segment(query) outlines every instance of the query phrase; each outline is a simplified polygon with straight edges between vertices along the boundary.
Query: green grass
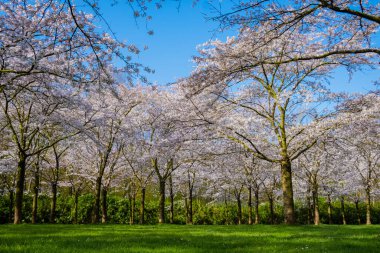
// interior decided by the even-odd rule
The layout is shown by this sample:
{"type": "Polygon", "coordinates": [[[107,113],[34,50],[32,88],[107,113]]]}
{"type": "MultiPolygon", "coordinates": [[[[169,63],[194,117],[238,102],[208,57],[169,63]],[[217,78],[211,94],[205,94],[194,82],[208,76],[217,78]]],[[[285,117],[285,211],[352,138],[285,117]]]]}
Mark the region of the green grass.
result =
{"type": "Polygon", "coordinates": [[[318,227],[312,226],[271,226],[267,225],[251,226],[246,225],[238,226],[196,226],[174,225],[141,226],[119,225],[0,225],[0,252],[34,252],[38,253],[51,252],[178,252],[185,252],[265,252],[380,252],[380,225],[366,226],[333,226],[323,225],[318,227]]]}

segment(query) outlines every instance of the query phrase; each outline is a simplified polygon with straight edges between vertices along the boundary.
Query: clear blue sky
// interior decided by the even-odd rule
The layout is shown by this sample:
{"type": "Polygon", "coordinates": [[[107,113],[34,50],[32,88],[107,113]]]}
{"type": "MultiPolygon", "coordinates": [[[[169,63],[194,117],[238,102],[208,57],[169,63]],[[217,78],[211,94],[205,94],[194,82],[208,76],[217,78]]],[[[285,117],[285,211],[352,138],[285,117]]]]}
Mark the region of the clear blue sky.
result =
{"type": "MultiPolygon", "coordinates": [[[[120,40],[125,41],[130,44],[134,44],[141,49],[148,45],[148,50],[142,52],[135,60],[156,70],[155,74],[147,75],[150,81],[162,85],[175,81],[179,78],[188,76],[192,70],[194,65],[191,61],[193,55],[197,55],[196,46],[213,38],[217,38],[224,40],[227,35],[234,35],[234,30],[223,34],[214,32],[219,24],[210,21],[206,21],[204,13],[210,14],[210,6],[201,1],[193,8],[192,0],[182,0],[180,6],[178,2],[172,1],[165,1],[163,8],[156,10],[154,7],[149,10],[153,18],[152,20],[148,22],[148,28],[142,18],[135,20],[131,10],[122,0],[115,6],[111,6],[108,1],[100,1],[102,4],[101,9],[104,16],[120,40]],[[153,30],[155,35],[148,35],[148,30],[153,30]]],[[[378,68],[375,70],[356,73],[350,81],[348,75],[345,70],[338,70],[331,82],[331,87],[334,91],[365,92],[374,88],[372,82],[376,80],[380,80],[380,72],[378,68]]]]}

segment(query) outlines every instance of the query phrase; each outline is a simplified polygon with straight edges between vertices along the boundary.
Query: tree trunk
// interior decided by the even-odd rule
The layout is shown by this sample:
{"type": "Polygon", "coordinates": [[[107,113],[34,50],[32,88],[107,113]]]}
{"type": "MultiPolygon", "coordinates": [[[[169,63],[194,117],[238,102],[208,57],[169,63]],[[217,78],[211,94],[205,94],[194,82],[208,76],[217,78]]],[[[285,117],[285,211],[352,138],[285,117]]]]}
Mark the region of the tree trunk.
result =
{"type": "Polygon", "coordinates": [[[103,187],[101,192],[102,198],[102,222],[103,224],[107,223],[107,193],[108,193],[107,189],[103,187]]]}
{"type": "Polygon", "coordinates": [[[38,164],[35,169],[36,169],[34,175],[35,176],[34,183],[34,187],[33,189],[34,193],[33,198],[32,215],[32,224],[36,224],[37,222],[38,201],[39,188],[40,186],[39,169],[38,164]]]}
{"type": "Polygon", "coordinates": [[[269,203],[270,213],[270,224],[272,224],[273,226],[274,222],[274,202],[273,197],[269,197],[268,199],[269,203]]]}
{"type": "Polygon", "coordinates": [[[99,222],[100,212],[100,207],[101,189],[101,185],[102,177],[97,177],[96,181],[95,192],[95,200],[93,212],[93,218],[92,223],[94,224],[99,222]]]}
{"type": "Polygon", "coordinates": [[[241,225],[242,223],[242,211],[241,200],[241,196],[239,192],[236,196],[237,204],[237,208],[238,208],[237,212],[238,224],[241,225]]]}
{"type": "Polygon", "coordinates": [[[159,224],[164,224],[165,222],[165,185],[166,183],[164,179],[160,179],[159,184],[159,195],[160,193],[159,202],[159,216],[158,218],[159,224]]]}
{"type": "Polygon", "coordinates": [[[9,221],[7,222],[12,223],[13,221],[13,215],[14,215],[13,211],[14,197],[14,193],[13,189],[9,191],[9,201],[10,199],[9,206],[9,221]]]}
{"type": "Polygon", "coordinates": [[[75,192],[74,201],[74,224],[77,224],[78,222],[78,207],[79,193],[77,192],[75,192]]]}
{"type": "Polygon", "coordinates": [[[18,159],[19,158],[17,171],[16,186],[15,211],[14,209],[14,224],[20,224],[22,220],[22,214],[23,194],[25,181],[26,161],[26,156],[24,153],[20,152],[19,153],[18,159]]]}
{"type": "Polygon", "coordinates": [[[370,225],[372,224],[371,221],[371,195],[370,190],[367,189],[366,192],[366,225],[370,225]]]}
{"type": "Polygon", "coordinates": [[[140,224],[144,224],[145,222],[144,218],[145,214],[145,197],[146,191],[145,187],[142,187],[141,192],[141,198],[140,215],[140,224]]]}
{"type": "Polygon", "coordinates": [[[361,223],[360,215],[359,204],[359,199],[356,199],[355,202],[356,216],[357,214],[357,222],[359,226],[361,223]]]}
{"type": "Polygon", "coordinates": [[[314,184],[312,193],[313,197],[314,215],[314,225],[319,225],[320,223],[319,205],[318,194],[318,186],[314,184]]]}
{"type": "Polygon", "coordinates": [[[257,187],[255,190],[254,196],[255,194],[255,223],[256,225],[259,224],[260,220],[259,211],[259,190],[257,187]]]}
{"type": "Polygon", "coordinates": [[[251,225],[253,224],[253,219],[252,219],[253,214],[252,205],[252,188],[250,185],[248,188],[248,224],[251,225]]]}
{"type": "Polygon", "coordinates": [[[310,225],[312,218],[312,212],[310,196],[310,184],[308,184],[307,191],[306,201],[307,209],[307,225],[310,225]]]}
{"type": "Polygon", "coordinates": [[[173,224],[174,222],[174,196],[173,187],[172,176],[170,176],[169,179],[169,186],[170,202],[170,224],[173,224]]]}
{"type": "Polygon", "coordinates": [[[316,196],[313,196],[314,215],[314,225],[319,225],[320,223],[319,205],[318,200],[318,193],[315,192],[312,194],[316,196]]]}
{"type": "Polygon", "coordinates": [[[344,196],[341,196],[341,211],[342,221],[343,225],[346,225],[345,213],[344,196]]]}
{"type": "Polygon", "coordinates": [[[51,185],[52,195],[51,203],[50,218],[50,223],[55,223],[56,215],[56,211],[57,193],[57,182],[53,182],[51,185]]]}
{"type": "Polygon", "coordinates": [[[332,207],[331,200],[331,196],[329,193],[327,196],[328,212],[328,216],[329,224],[333,224],[332,219],[332,207]]]}
{"type": "Polygon", "coordinates": [[[293,195],[292,178],[291,163],[289,159],[285,158],[286,159],[282,161],[281,166],[281,180],[283,195],[284,217],[285,218],[284,222],[289,225],[291,224],[295,224],[295,219],[294,204],[293,195]]]}
{"type": "Polygon", "coordinates": [[[135,202],[136,194],[132,193],[130,197],[130,225],[133,225],[134,224],[135,208],[135,202]]]}

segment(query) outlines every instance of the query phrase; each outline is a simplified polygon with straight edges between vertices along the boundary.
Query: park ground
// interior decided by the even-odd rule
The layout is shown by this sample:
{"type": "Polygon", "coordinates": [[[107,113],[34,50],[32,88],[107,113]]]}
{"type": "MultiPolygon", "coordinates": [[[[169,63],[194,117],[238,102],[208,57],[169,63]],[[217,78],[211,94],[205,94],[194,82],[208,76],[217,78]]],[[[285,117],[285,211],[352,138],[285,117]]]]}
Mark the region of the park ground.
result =
{"type": "Polygon", "coordinates": [[[180,225],[156,225],[152,226],[122,225],[33,225],[24,224],[20,225],[0,225],[0,252],[35,252],[39,253],[50,252],[150,252],[180,253],[199,252],[205,253],[214,252],[380,252],[380,225],[364,226],[353,225],[351,226],[333,225],[309,226],[284,226],[256,225],[252,226],[244,225],[238,226],[196,225],[192,226],[180,225]]]}

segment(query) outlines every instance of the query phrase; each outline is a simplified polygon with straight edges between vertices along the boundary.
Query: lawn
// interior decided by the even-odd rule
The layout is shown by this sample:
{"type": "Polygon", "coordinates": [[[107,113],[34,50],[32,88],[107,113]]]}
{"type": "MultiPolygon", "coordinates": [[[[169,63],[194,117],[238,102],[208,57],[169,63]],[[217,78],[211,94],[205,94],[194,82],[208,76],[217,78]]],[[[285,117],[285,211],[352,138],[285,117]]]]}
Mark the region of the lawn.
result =
{"type": "Polygon", "coordinates": [[[119,225],[0,225],[0,252],[35,252],[39,253],[50,252],[166,252],[202,252],[206,253],[213,252],[380,252],[380,225],[366,226],[351,226],[323,225],[318,227],[310,226],[272,226],[266,225],[250,226],[246,225],[236,226],[196,226],[174,225],[141,226],[119,225]]]}

